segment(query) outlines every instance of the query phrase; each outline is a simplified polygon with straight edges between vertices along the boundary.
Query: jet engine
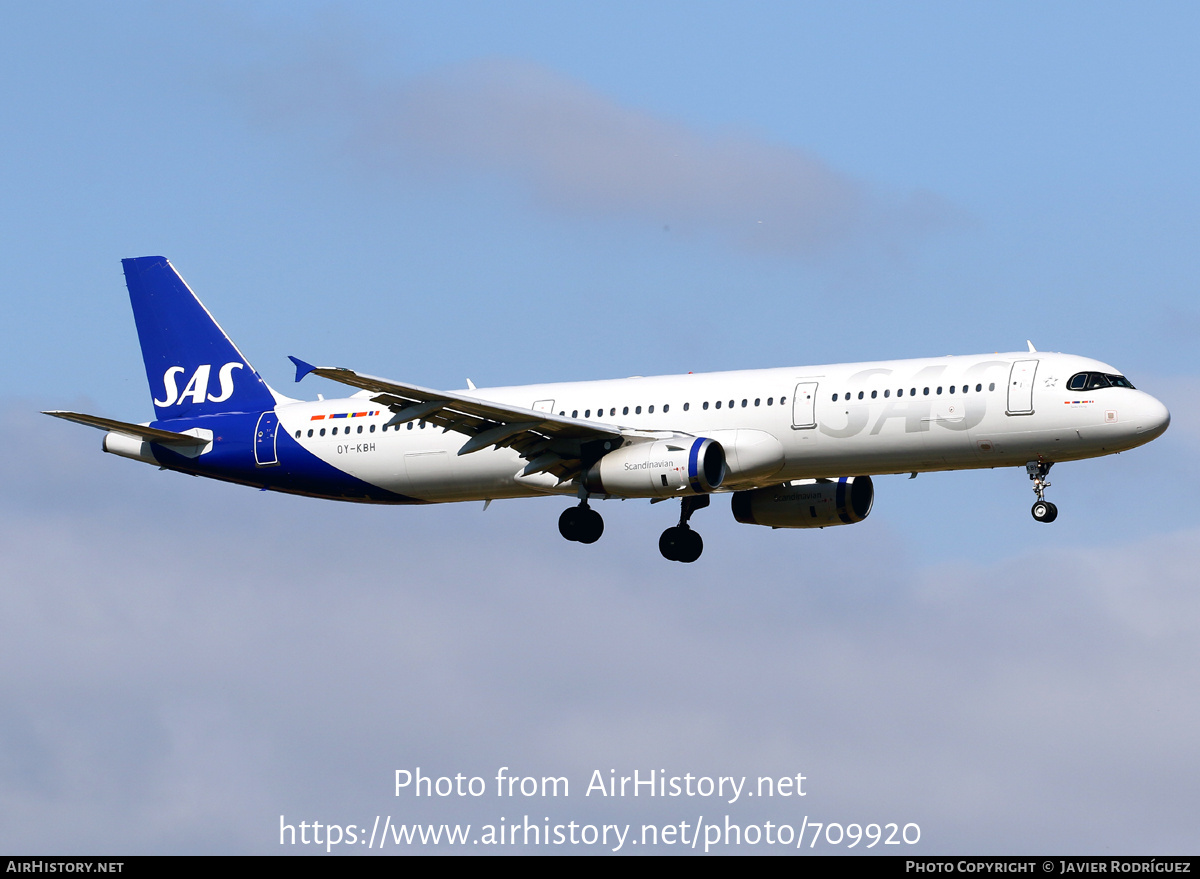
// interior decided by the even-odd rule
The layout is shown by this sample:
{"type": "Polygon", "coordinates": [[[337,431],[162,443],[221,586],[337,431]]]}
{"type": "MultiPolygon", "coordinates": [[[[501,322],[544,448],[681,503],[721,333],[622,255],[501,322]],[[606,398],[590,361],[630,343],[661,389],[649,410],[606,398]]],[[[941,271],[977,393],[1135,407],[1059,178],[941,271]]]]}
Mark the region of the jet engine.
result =
{"type": "Polygon", "coordinates": [[[874,496],[872,481],[869,476],[857,477],[842,477],[838,479],[798,480],[771,487],[733,493],[732,510],[737,522],[780,528],[815,528],[860,522],[868,516],[872,508],[874,496]]]}
{"type": "Polygon", "coordinates": [[[721,444],[709,438],[684,436],[663,440],[641,442],[623,446],[602,456],[585,474],[585,486],[590,493],[623,497],[665,497],[680,494],[705,494],[718,488],[724,479],[726,471],[725,455],[721,444]]]}

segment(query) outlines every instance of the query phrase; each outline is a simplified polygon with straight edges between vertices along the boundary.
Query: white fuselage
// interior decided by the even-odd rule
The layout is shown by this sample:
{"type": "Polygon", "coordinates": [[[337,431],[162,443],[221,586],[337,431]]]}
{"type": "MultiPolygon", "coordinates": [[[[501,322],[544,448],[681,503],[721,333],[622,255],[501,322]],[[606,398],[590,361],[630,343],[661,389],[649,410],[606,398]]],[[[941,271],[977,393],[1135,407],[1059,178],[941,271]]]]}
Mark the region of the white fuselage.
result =
{"type": "MultiPolygon", "coordinates": [[[[1080,372],[1118,373],[1108,364],[1073,355],[1039,352],[1010,353],[535,385],[465,390],[473,397],[664,437],[681,434],[715,439],[724,447],[731,468],[721,490],[760,487],[797,479],[1022,465],[1030,461],[1054,462],[1098,456],[1138,446],[1163,433],[1170,419],[1165,406],[1147,393],[1127,387],[1107,387],[1091,391],[1069,391],[1067,381],[1080,372]]],[[[486,449],[459,456],[467,437],[419,421],[387,426],[393,414],[364,391],[347,399],[284,403],[276,407],[281,429],[317,458],[364,481],[417,500],[440,502],[577,492],[577,487],[544,473],[520,476],[527,462],[510,448],[486,449]]]]}

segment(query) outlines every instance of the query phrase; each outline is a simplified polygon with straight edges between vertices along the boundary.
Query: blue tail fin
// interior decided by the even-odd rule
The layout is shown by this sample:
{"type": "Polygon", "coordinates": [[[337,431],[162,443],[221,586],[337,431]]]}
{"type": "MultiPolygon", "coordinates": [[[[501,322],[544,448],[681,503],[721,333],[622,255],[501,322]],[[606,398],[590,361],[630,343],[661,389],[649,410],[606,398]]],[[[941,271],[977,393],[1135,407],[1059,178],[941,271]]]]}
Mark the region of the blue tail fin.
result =
{"type": "Polygon", "coordinates": [[[229,412],[258,412],[274,408],[275,399],[268,387],[164,257],[154,256],[122,260],[156,415],[159,420],[194,417],[229,412]]]}

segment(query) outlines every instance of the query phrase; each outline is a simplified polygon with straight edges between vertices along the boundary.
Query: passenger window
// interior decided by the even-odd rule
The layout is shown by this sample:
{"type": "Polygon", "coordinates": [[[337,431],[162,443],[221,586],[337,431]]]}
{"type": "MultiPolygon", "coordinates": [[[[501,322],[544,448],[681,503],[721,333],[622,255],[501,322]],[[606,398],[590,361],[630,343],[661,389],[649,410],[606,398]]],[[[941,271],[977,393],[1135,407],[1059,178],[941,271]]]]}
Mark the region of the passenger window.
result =
{"type": "Polygon", "coordinates": [[[773,405],[773,398],[769,397],[767,401],[767,405],[769,406],[773,405]]]}
{"type": "Polygon", "coordinates": [[[655,406],[651,405],[648,408],[648,414],[653,414],[654,412],[654,407],[655,406]]]}
{"type": "Polygon", "coordinates": [[[639,414],[640,415],[642,411],[642,407],[640,405],[635,408],[635,414],[639,414]]]}
{"type": "Polygon", "coordinates": [[[685,411],[689,411],[690,409],[690,403],[686,401],[683,405],[683,410],[685,411]]]}
{"type": "Polygon", "coordinates": [[[314,436],[313,435],[313,430],[311,429],[310,428],[307,432],[307,436],[310,437],[314,436]]]}
{"type": "Polygon", "coordinates": [[[955,395],[955,386],[950,386],[949,389],[949,394],[953,395],[954,393],[955,395]]]}
{"type": "Polygon", "coordinates": [[[590,418],[591,412],[590,408],[589,410],[585,410],[585,418],[590,418]]]}
{"type": "Polygon", "coordinates": [[[930,389],[927,385],[923,390],[923,395],[924,395],[928,396],[930,392],[930,389]]]}
{"type": "Polygon", "coordinates": [[[735,402],[734,400],[730,400],[728,406],[729,404],[729,408],[733,408],[735,406],[735,402]]]}
{"type": "Polygon", "coordinates": [[[756,398],[754,402],[755,407],[756,407],[760,406],[761,400],[760,398],[756,398]]]}
{"type": "Polygon", "coordinates": [[[364,426],[361,425],[357,426],[357,428],[356,433],[361,434],[363,431],[363,427],[364,426]]]}
{"type": "Polygon", "coordinates": [[[319,435],[323,437],[324,436],[326,432],[325,428],[321,428],[319,432],[319,435]]]}
{"type": "Polygon", "coordinates": [[[786,401],[786,397],[781,397],[779,403],[780,401],[780,405],[785,405],[786,401]]]}
{"type": "Polygon", "coordinates": [[[715,408],[720,409],[722,406],[722,401],[718,400],[715,404],[715,408]]]}
{"type": "Polygon", "coordinates": [[[911,388],[910,391],[910,396],[915,396],[916,394],[916,388],[911,388]]]}
{"type": "Polygon", "coordinates": [[[864,399],[864,392],[860,391],[859,393],[858,391],[858,399],[860,400],[864,399]]]}
{"type": "Polygon", "coordinates": [[[376,429],[376,425],[375,424],[371,424],[369,430],[369,432],[373,433],[376,429]]]}
{"type": "Polygon", "coordinates": [[[746,408],[748,404],[748,400],[747,399],[743,399],[741,403],[742,408],[746,408]]]}
{"type": "Polygon", "coordinates": [[[298,430],[295,433],[295,438],[300,438],[301,436],[301,432],[302,431],[298,430]]]}
{"type": "Polygon", "coordinates": [[[989,384],[989,391],[994,391],[995,389],[995,384],[994,382],[989,384]]]}
{"type": "Polygon", "coordinates": [[[897,396],[901,398],[904,394],[904,392],[902,388],[897,390],[897,396]]]}
{"type": "Polygon", "coordinates": [[[832,396],[832,400],[833,402],[837,402],[840,396],[836,393],[835,392],[832,396]]]}
{"type": "Polygon", "coordinates": [[[890,389],[885,389],[884,392],[884,397],[889,399],[890,395],[890,389]]]}
{"type": "Polygon", "coordinates": [[[669,404],[664,404],[663,407],[663,413],[665,414],[669,412],[669,404]]]}
{"type": "Polygon", "coordinates": [[[577,418],[578,416],[578,410],[572,410],[571,417],[573,418],[577,418]]]}
{"type": "Polygon", "coordinates": [[[625,406],[622,411],[623,415],[628,415],[629,413],[629,407],[625,406]]]}
{"type": "Polygon", "coordinates": [[[944,389],[940,386],[939,385],[936,389],[936,393],[937,395],[941,395],[944,389]]]}
{"type": "Polygon", "coordinates": [[[414,422],[410,421],[407,424],[407,429],[411,431],[414,427],[414,422]]]}
{"type": "Polygon", "coordinates": [[[878,394],[878,390],[873,390],[871,393],[871,397],[872,399],[876,399],[878,394]]]}
{"type": "Polygon", "coordinates": [[[702,404],[702,410],[707,410],[709,407],[709,403],[710,402],[706,401],[702,404]]]}

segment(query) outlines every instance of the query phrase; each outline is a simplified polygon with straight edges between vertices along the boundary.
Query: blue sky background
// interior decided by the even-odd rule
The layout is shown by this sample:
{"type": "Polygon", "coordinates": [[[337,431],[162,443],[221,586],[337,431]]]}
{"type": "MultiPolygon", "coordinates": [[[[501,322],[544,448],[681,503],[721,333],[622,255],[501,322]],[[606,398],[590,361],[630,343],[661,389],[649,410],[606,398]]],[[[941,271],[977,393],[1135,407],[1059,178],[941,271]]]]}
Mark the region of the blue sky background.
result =
{"type": "MultiPolygon", "coordinates": [[[[0,317],[5,327],[3,553],[9,572],[0,599],[0,846],[10,851],[273,852],[279,813],[350,823],[405,806],[385,794],[391,770],[414,765],[489,775],[500,764],[585,778],[592,768],[808,774],[816,787],[803,809],[841,821],[919,820],[925,852],[1181,852],[1195,849],[1197,688],[1197,364],[1200,204],[1200,15],[1192,4],[604,4],[289,4],[5,3],[0,40],[0,317]],[[555,532],[555,500],[419,509],[360,509],[201,483],[98,454],[98,434],[33,415],[57,407],[140,421],[151,411],[118,259],[166,254],[270,383],[292,394],[289,354],[436,387],[517,383],[1024,349],[1024,343],[1105,359],[1172,408],[1171,431],[1145,450],[1056,468],[1050,495],[1063,512],[1052,528],[1032,523],[1028,480],[1017,470],[880,478],[873,516],[855,528],[791,534],[738,526],[719,501],[694,520],[707,539],[704,560],[686,568],[661,562],[652,540],[673,514],[638,502],[605,505],[607,533],[593,548],[564,543],[555,532]]],[[[574,796],[562,816],[679,820],[674,806],[602,808],[574,796]]],[[[412,809],[407,820],[496,820],[495,802],[412,809]]]]}

